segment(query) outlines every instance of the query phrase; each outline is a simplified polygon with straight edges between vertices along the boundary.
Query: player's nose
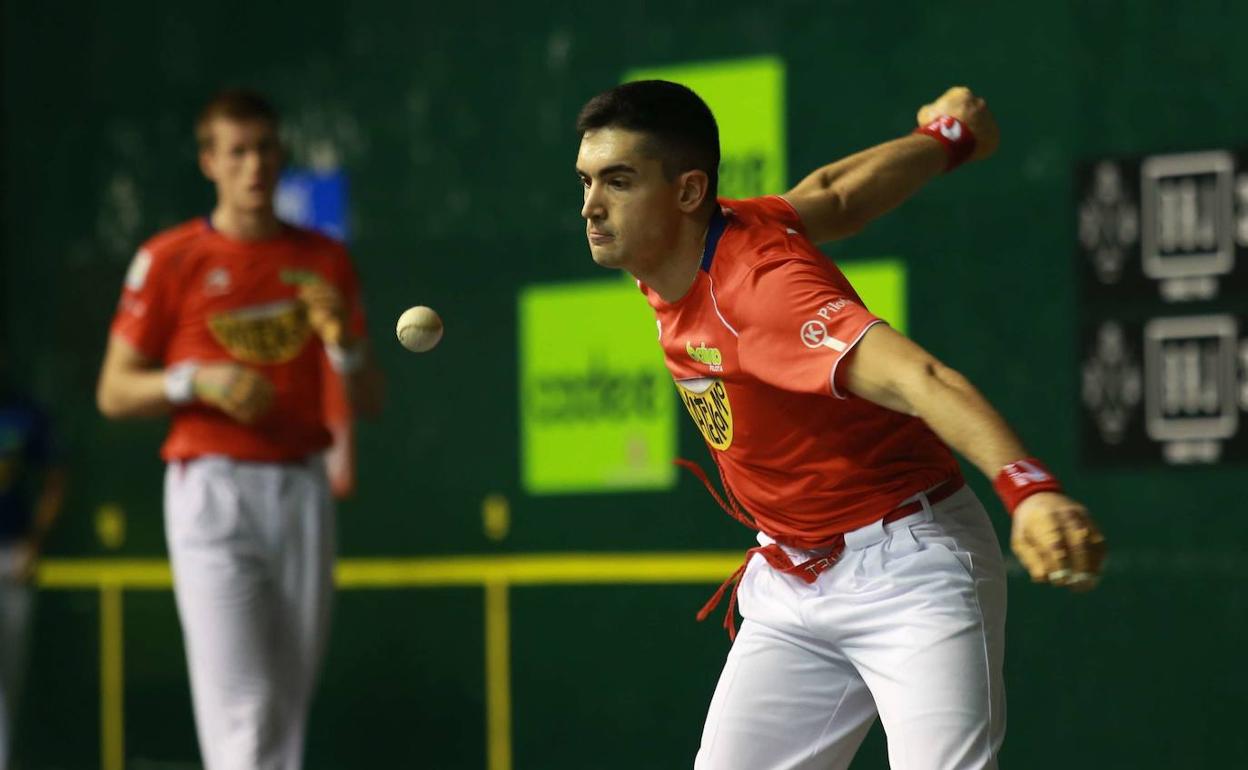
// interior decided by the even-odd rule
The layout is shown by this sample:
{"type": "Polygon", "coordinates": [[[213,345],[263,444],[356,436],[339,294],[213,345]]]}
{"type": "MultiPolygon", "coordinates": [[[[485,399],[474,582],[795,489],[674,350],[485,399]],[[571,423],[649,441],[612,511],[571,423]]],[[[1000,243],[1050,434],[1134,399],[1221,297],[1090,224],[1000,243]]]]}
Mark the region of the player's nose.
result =
{"type": "Polygon", "coordinates": [[[590,185],[585,192],[583,206],[581,212],[582,219],[591,220],[599,220],[605,218],[606,214],[605,208],[602,201],[602,197],[597,185],[590,185]]]}
{"type": "Polygon", "coordinates": [[[605,211],[602,206],[591,198],[587,197],[581,211],[582,218],[592,221],[600,220],[605,218],[605,211]]]}

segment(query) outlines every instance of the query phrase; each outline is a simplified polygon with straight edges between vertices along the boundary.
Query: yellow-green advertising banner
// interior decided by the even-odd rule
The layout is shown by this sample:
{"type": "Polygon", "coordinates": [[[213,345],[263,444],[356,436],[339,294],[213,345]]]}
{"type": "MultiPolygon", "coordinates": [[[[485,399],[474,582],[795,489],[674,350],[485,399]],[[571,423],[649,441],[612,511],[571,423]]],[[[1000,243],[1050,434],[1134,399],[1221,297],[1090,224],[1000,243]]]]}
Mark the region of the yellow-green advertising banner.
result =
{"type": "Polygon", "coordinates": [[[902,333],[906,333],[908,326],[907,301],[907,271],[905,263],[899,259],[849,260],[838,262],[838,266],[872,313],[888,322],[893,328],[902,333]]]}
{"type": "Polygon", "coordinates": [[[527,287],[519,297],[521,456],[523,485],[528,494],[552,494],[664,489],[674,486],[676,475],[677,430],[675,392],[665,367],[652,311],[635,284],[607,280],[527,287]]]}
{"type": "Polygon", "coordinates": [[[736,199],[783,192],[787,189],[785,64],[775,56],[682,64],[632,70],[626,73],[625,80],[661,79],[681,83],[697,93],[710,107],[718,122],[721,150],[719,196],[736,199]]]}

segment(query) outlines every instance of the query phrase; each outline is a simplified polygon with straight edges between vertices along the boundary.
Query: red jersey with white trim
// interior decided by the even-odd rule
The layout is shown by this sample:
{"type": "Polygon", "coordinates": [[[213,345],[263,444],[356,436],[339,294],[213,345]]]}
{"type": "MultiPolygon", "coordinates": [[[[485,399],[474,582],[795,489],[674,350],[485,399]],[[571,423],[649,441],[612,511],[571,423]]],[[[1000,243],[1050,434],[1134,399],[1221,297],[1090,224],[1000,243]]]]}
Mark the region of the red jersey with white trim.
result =
{"type": "Polygon", "coordinates": [[[687,294],[670,304],[642,283],[641,287],[657,316],[666,363],[682,399],[711,450],[727,488],[765,533],[788,546],[815,549],[840,534],[876,521],[910,497],[961,475],[953,454],[921,420],[880,407],[845,392],[838,381],[838,366],[872,325],[883,322],[870,312],[838,268],[805,237],[799,216],[783,198],[776,196],[736,201],[720,200],[721,210],[711,221],[702,266],[687,294]]]}
{"type": "Polygon", "coordinates": [[[325,378],[331,376],[319,338],[313,333],[297,295],[300,283],[316,276],[336,286],[351,307],[349,325],[354,335],[363,335],[365,324],[357,277],[344,246],[323,235],[284,224],[280,235],[262,241],[238,241],[215,230],[206,218],[198,218],[157,234],[142,247],[131,264],[111,330],[150,359],[166,367],[189,360],[205,363],[232,361],[251,367],[271,381],[275,388],[274,405],[255,424],[244,425],[202,402],[177,407],[161,454],[167,461],[220,453],[241,460],[271,462],[297,460],[329,446],[331,437],[325,423],[325,378]]]}

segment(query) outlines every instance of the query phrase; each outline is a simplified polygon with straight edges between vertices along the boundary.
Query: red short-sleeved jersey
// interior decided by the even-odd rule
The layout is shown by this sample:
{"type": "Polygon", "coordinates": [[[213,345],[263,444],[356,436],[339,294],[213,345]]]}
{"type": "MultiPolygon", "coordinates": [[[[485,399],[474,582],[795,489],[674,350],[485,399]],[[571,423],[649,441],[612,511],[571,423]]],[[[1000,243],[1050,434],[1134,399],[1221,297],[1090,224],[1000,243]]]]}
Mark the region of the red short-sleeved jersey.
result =
{"type": "Polygon", "coordinates": [[[955,458],[921,420],[883,408],[838,389],[838,365],[872,325],[883,322],[869,312],[838,268],[803,235],[803,227],[794,209],[779,196],[737,201],[721,200],[721,212],[712,220],[702,265],[690,290],[677,302],[667,303],[644,284],[640,286],[656,313],[664,356],[682,399],[712,451],[726,485],[763,532],[788,545],[813,549],[842,533],[878,520],[907,498],[960,474],[955,458]]]}
{"type": "Polygon", "coordinates": [[[197,403],[177,408],[161,454],[167,461],[209,454],[222,454],[243,460],[274,462],[298,459],[330,445],[324,414],[326,367],[323,348],[308,324],[304,308],[296,299],[299,282],[315,275],[335,285],[352,306],[350,326],[357,336],[364,333],[364,317],[356,275],[344,246],[324,236],[287,225],[279,236],[261,241],[235,241],[212,228],[207,218],[199,218],[162,232],[147,242],[133,260],[111,330],[149,358],[166,366],[193,359],[201,363],[233,361],[255,368],[275,385],[274,407],[258,421],[247,427],[213,408],[197,403]]]}

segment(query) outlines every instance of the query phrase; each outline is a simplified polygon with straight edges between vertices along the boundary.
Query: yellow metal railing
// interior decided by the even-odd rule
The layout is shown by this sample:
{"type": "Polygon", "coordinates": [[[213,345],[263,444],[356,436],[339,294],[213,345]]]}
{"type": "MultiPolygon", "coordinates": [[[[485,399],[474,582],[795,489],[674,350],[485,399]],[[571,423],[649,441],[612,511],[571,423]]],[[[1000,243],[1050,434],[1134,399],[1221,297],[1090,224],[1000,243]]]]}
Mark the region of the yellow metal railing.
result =
{"type": "MultiPolygon", "coordinates": [[[[741,552],[717,552],[528,554],[503,556],[464,556],[397,559],[342,559],[336,564],[336,585],[341,590],[478,586],[484,588],[485,619],[486,725],[488,770],[512,770],[509,592],[512,586],[565,585],[719,583],[740,564],[741,552]]],[[[100,595],[100,649],[101,767],[105,770],[125,770],[124,717],[123,593],[127,590],[171,590],[172,576],[168,563],[162,560],[82,559],[46,559],[38,568],[38,584],[45,590],[98,590],[100,595]]]]}

